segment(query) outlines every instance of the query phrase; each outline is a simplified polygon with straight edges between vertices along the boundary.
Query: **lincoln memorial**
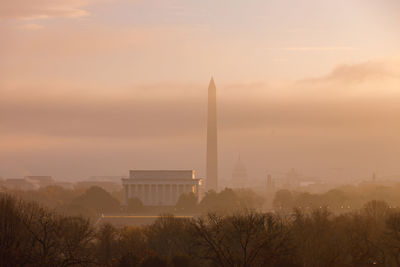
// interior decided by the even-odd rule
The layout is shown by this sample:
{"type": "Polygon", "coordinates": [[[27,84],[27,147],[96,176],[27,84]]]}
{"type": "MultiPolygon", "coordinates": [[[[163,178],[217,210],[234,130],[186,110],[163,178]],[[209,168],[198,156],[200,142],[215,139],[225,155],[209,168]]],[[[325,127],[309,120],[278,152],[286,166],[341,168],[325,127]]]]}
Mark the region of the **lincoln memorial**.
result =
{"type": "Polygon", "coordinates": [[[123,187],[123,202],[126,206],[129,198],[139,198],[145,206],[172,206],[176,204],[181,194],[193,192],[199,201],[201,195],[200,188],[202,183],[202,179],[196,179],[194,170],[131,170],[129,174],[129,178],[122,179],[123,187]]]}

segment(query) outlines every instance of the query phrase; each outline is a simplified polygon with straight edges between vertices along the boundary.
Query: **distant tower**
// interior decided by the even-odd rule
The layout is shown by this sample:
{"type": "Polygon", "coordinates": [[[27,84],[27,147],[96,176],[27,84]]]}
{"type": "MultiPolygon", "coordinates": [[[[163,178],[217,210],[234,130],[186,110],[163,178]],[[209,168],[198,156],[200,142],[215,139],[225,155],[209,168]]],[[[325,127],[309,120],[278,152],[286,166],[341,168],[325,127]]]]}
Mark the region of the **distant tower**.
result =
{"type": "Polygon", "coordinates": [[[273,193],[275,190],[275,184],[273,180],[271,175],[269,173],[267,176],[266,186],[267,188],[267,193],[269,194],[273,194],[273,193]]]}
{"type": "Polygon", "coordinates": [[[215,84],[213,78],[211,78],[208,90],[208,110],[207,133],[207,148],[206,171],[206,184],[207,190],[218,190],[218,163],[217,140],[217,116],[216,93],[216,89],[215,84]]]}
{"type": "Polygon", "coordinates": [[[247,170],[241,159],[240,154],[232,173],[232,179],[231,186],[234,188],[243,188],[247,186],[248,186],[247,175],[247,170]]]}
{"type": "Polygon", "coordinates": [[[270,174],[268,174],[267,177],[267,187],[268,189],[272,188],[272,178],[270,174]]]}

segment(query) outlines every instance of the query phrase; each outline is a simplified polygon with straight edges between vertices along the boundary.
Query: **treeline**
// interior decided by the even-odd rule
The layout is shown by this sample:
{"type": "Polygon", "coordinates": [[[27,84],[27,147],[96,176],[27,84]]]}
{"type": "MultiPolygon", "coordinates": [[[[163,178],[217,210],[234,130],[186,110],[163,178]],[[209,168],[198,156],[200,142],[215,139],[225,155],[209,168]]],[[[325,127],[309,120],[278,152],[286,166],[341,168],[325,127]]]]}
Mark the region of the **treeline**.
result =
{"type": "Polygon", "coordinates": [[[95,186],[86,189],[82,188],[76,189],[67,189],[57,186],[48,186],[38,190],[22,191],[5,191],[8,193],[16,197],[25,201],[37,203],[42,206],[53,210],[60,214],[72,216],[82,215],[83,216],[95,220],[103,213],[114,213],[121,212],[121,205],[118,196],[118,192],[110,193],[99,187],[95,186]]]}
{"type": "Polygon", "coordinates": [[[129,199],[126,207],[122,205],[122,191],[110,193],[99,187],[93,187],[86,189],[66,189],[55,186],[51,186],[37,190],[27,191],[9,191],[8,193],[27,201],[34,201],[45,207],[53,209],[61,214],[73,216],[80,215],[96,220],[103,214],[127,213],[132,214],[149,214],[154,215],[162,213],[181,214],[200,214],[208,212],[233,212],[237,210],[246,209],[261,211],[272,211],[284,213],[291,212],[294,208],[309,212],[315,209],[326,208],[331,212],[338,214],[359,210],[366,203],[372,200],[386,201],[392,208],[400,207],[400,185],[385,186],[371,183],[366,183],[356,186],[342,186],[324,193],[316,194],[295,191],[283,190],[277,191],[271,204],[269,195],[257,193],[248,189],[231,189],[227,188],[219,192],[207,191],[199,203],[193,193],[181,195],[176,204],[170,207],[145,207],[138,198],[129,199]]]}
{"type": "Polygon", "coordinates": [[[342,186],[324,193],[317,194],[313,194],[306,192],[300,192],[285,190],[280,190],[276,192],[273,203],[273,208],[278,211],[290,211],[296,208],[308,211],[319,208],[324,207],[328,208],[331,212],[340,213],[354,211],[362,208],[364,204],[372,200],[378,200],[387,202],[392,208],[400,207],[400,184],[396,184],[389,186],[381,185],[373,183],[361,183],[360,185],[354,186],[342,186]]]}
{"type": "Polygon", "coordinates": [[[199,203],[193,193],[181,195],[175,206],[167,207],[149,207],[143,206],[142,202],[137,198],[129,199],[126,207],[121,207],[122,201],[121,196],[122,192],[116,192],[110,193],[101,188],[96,186],[85,189],[67,189],[56,186],[49,186],[38,190],[26,191],[7,191],[11,194],[26,201],[33,201],[45,207],[50,208],[61,214],[72,216],[82,215],[96,221],[101,214],[129,213],[132,214],[158,214],[162,213],[185,214],[196,214],[210,211],[221,212],[219,211],[230,212],[239,209],[249,209],[260,210],[264,202],[263,197],[258,195],[251,190],[243,189],[234,190],[230,189],[225,189],[220,192],[208,191],[199,203]]]}
{"type": "Polygon", "coordinates": [[[311,266],[400,266],[400,212],[389,207],[385,202],[372,201],[356,212],[339,215],[330,214],[326,209],[319,209],[309,212],[294,210],[289,216],[281,216],[275,213],[262,213],[251,211],[244,211],[240,213],[212,213],[192,219],[181,219],[170,216],[162,216],[151,225],[140,227],[128,227],[117,229],[110,225],[94,225],[86,218],[61,215],[54,211],[42,207],[35,203],[19,200],[13,196],[2,194],[0,198],[0,266],[155,266],[159,267],[196,266],[311,266]]]}
{"type": "Polygon", "coordinates": [[[199,203],[194,193],[185,193],[180,196],[175,206],[161,209],[158,207],[153,208],[151,207],[144,207],[138,198],[129,199],[127,205],[128,203],[127,211],[132,213],[149,211],[152,212],[156,211],[172,212],[170,213],[196,214],[208,212],[232,212],[236,210],[248,209],[257,210],[261,210],[265,201],[263,197],[248,189],[234,189],[226,188],[218,193],[212,190],[207,191],[199,203]]]}

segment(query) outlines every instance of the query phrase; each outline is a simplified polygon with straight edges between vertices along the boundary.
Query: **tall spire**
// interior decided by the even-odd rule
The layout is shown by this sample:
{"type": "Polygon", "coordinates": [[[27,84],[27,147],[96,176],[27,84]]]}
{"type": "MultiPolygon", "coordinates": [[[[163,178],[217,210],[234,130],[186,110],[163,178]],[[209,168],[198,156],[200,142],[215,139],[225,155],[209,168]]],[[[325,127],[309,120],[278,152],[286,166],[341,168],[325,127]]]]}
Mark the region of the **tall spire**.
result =
{"type": "Polygon", "coordinates": [[[208,90],[208,109],[207,132],[207,148],[206,171],[206,186],[207,190],[218,190],[218,163],[217,140],[217,113],[216,92],[216,88],[213,77],[211,78],[208,90]]]}

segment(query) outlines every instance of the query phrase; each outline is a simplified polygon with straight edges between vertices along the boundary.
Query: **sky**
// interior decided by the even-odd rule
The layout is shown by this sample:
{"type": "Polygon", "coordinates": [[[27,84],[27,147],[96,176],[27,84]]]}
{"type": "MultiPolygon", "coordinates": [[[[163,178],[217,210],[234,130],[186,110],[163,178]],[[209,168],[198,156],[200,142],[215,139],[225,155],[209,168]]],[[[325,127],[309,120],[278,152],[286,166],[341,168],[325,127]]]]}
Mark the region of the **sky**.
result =
{"type": "Polygon", "coordinates": [[[396,0],[232,0],[185,0],[3,0],[0,7],[0,176],[7,178],[29,175],[52,175],[58,179],[81,179],[94,175],[127,175],[129,169],[195,169],[201,178],[205,173],[205,133],[208,83],[212,75],[217,85],[218,99],[220,178],[229,179],[238,154],[246,165],[251,179],[263,179],[269,172],[277,176],[293,167],[303,174],[328,179],[349,179],[372,176],[372,172],[385,176],[400,174],[397,157],[400,153],[399,127],[400,71],[400,2],[396,0]]]}

